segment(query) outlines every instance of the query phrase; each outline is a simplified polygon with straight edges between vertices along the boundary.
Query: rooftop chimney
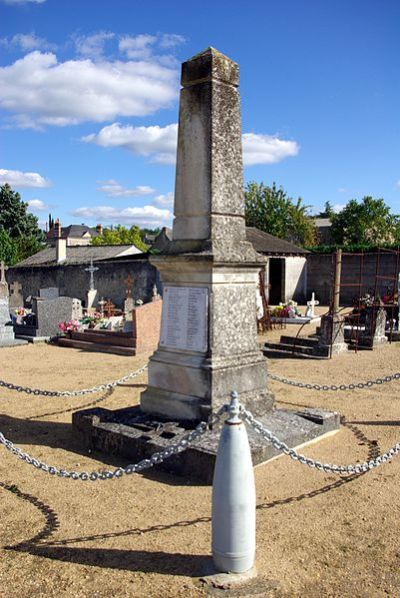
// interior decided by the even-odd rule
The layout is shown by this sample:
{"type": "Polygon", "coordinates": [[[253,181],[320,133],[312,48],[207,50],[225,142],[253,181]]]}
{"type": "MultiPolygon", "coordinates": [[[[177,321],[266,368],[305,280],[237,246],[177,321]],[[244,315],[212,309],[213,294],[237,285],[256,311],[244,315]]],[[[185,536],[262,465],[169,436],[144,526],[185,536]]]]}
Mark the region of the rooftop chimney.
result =
{"type": "Polygon", "coordinates": [[[66,253],[67,239],[61,238],[61,224],[58,218],[55,223],[56,235],[56,259],[57,263],[60,263],[66,260],[66,253]]]}
{"type": "Polygon", "coordinates": [[[96,227],[96,232],[100,235],[102,235],[103,231],[103,229],[102,224],[97,224],[96,227]]]}

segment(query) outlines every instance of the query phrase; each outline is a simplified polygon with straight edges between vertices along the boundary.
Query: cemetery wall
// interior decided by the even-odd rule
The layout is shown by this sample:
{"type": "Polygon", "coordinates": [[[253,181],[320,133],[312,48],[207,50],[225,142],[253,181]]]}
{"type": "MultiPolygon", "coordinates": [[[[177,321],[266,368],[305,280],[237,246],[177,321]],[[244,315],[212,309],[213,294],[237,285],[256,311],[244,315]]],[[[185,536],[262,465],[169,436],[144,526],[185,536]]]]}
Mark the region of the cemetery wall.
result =
{"type": "MultiPolygon", "coordinates": [[[[98,291],[98,298],[110,299],[117,307],[122,308],[126,293],[126,285],[125,281],[130,273],[133,279],[132,294],[134,300],[140,299],[146,302],[151,300],[153,285],[157,284],[158,291],[161,295],[162,288],[158,272],[146,259],[124,260],[95,262],[95,266],[100,269],[94,273],[95,286],[98,291]]],[[[58,287],[60,295],[64,295],[80,299],[85,306],[86,302],[86,293],[89,288],[90,275],[85,270],[89,264],[81,264],[77,265],[59,265],[44,267],[18,267],[10,268],[7,272],[7,279],[9,284],[18,280],[22,285],[22,292],[25,300],[29,296],[38,296],[40,288],[53,287],[58,287]]]]}
{"type": "MultiPolygon", "coordinates": [[[[364,254],[362,262],[359,255],[342,255],[342,268],[341,283],[355,286],[342,286],[340,294],[340,305],[352,305],[353,299],[363,295],[374,292],[376,273],[379,277],[377,285],[377,290],[382,297],[385,293],[387,286],[397,289],[397,281],[393,280],[397,270],[397,256],[392,253],[368,253],[364,254]]],[[[310,253],[307,257],[307,296],[311,296],[312,291],[321,304],[328,305],[333,295],[333,286],[335,262],[335,256],[331,254],[320,255],[310,253]]]]}

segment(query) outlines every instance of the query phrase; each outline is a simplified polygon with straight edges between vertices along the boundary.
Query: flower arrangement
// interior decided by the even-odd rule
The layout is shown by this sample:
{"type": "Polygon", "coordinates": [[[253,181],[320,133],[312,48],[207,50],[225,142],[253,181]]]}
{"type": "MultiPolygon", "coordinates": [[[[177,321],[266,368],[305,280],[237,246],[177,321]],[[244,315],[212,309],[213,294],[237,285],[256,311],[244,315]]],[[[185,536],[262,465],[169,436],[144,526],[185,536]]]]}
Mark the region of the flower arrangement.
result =
{"type": "Polygon", "coordinates": [[[283,318],[292,318],[301,317],[301,314],[297,307],[297,303],[291,299],[286,305],[281,303],[273,310],[271,315],[274,317],[283,318]]]}
{"type": "Polygon", "coordinates": [[[102,316],[100,312],[96,311],[96,312],[90,314],[86,314],[80,321],[80,323],[84,325],[88,325],[90,327],[98,323],[102,318],[102,316]]]}
{"type": "Polygon", "coordinates": [[[24,307],[19,307],[14,310],[15,314],[15,315],[23,317],[23,316],[27,315],[28,312],[27,311],[24,307]]]}
{"type": "Polygon", "coordinates": [[[58,324],[58,328],[60,329],[63,334],[65,334],[68,332],[74,332],[78,331],[79,326],[79,322],[76,320],[71,320],[69,321],[61,322],[58,324]]]}

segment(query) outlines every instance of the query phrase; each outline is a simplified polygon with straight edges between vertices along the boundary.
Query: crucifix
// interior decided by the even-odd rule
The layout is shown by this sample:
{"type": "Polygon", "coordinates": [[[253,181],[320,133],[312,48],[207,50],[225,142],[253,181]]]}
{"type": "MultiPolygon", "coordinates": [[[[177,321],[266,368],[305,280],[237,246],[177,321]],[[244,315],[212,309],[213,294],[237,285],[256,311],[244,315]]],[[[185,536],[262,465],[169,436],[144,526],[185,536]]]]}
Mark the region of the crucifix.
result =
{"type": "Polygon", "coordinates": [[[134,280],[130,274],[129,274],[127,278],[124,281],[127,286],[126,294],[128,298],[129,297],[132,295],[132,291],[131,288],[134,281],[134,280]]]}
{"type": "Polygon", "coordinates": [[[4,261],[1,261],[0,266],[0,283],[6,284],[5,273],[6,269],[7,271],[8,269],[7,265],[6,267],[4,261]]]}
{"type": "Polygon", "coordinates": [[[90,264],[90,266],[84,270],[90,272],[90,290],[94,290],[94,272],[98,270],[99,270],[99,268],[93,266],[93,259],[91,259],[90,264]]]}

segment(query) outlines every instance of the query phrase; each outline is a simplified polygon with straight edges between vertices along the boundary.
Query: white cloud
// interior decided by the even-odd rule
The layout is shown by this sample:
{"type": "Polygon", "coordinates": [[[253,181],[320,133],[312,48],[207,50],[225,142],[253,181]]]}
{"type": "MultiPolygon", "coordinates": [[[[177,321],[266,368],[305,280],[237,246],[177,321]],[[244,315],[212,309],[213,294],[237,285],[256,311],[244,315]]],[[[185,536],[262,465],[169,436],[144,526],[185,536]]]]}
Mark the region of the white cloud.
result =
{"type": "MultiPolygon", "coordinates": [[[[156,126],[142,127],[123,126],[118,123],[114,123],[101,129],[98,133],[86,136],[82,140],[88,143],[94,143],[102,147],[119,147],[127,149],[136,154],[147,157],[153,162],[167,164],[174,164],[176,159],[176,152],[178,125],[174,123],[163,127],[156,126]]],[[[248,166],[256,164],[269,164],[279,162],[287,157],[297,155],[300,148],[296,141],[286,141],[273,136],[250,133],[242,135],[244,164],[248,166]]]]}
{"type": "Polygon", "coordinates": [[[349,189],[342,187],[338,189],[338,192],[341,193],[348,193],[349,191],[349,189]]]}
{"type": "Polygon", "coordinates": [[[400,180],[398,180],[396,184],[396,186],[400,188],[400,180]]]}
{"type": "Polygon", "coordinates": [[[72,215],[78,218],[86,218],[97,222],[101,221],[107,223],[111,222],[129,225],[135,224],[144,227],[153,228],[167,226],[171,225],[173,215],[168,209],[160,209],[153,206],[147,205],[142,207],[131,207],[120,210],[109,206],[81,207],[73,211],[72,215]]]}
{"type": "Polygon", "coordinates": [[[44,3],[47,0],[0,0],[4,3],[9,5],[13,5],[24,4],[32,2],[38,4],[44,3]]]}
{"type": "Polygon", "coordinates": [[[48,210],[52,206],[50,206],[46,204],[41,200],[37,199],[27,201],[29,209],[34,212],[39,212],[48,210]]]}
{"type": "Polygon", "coordinates": [[[82,140],[88,143],[94,143],[102,147],[119,147],[127,149],[139,155],[148,157],[153,161],[158,163],[173,164],[175,160],[178,124],[172,124],[165,127],[156,126],[142,127],[123,126],[118,123],[114,123],[103,128],[96,134],[92,134],[85,137],[82,140]]]}
{"type": "Polygon", "coordinates": [[[115,33],[102,31],[88,36],[82,36],[76,35],[72,36],[74,42],[76,47],[77,53],[81,56],[96,59],[100,59],[103,55],[104,47],[107,42],[115,37],[115,33]]]}
{"type": "Polygon", "coordinates": [[[169,192],[169,193],[156,196],[153,201],[153,204],[161,207],[168,208],[173,206],[174,200],[174,196],[173,192],[169,192]]]}
{"type": "Polygon", "coordinates": [[[346,206],[346,204],[334,204],[332,207],[333,211],[336,213],[338,213],[342,211],[346,206]]]}
{"type": "Polygon", "coordinates": [[[134,197],[150,195],[154,193],[156,190],[148,186],[138,186],[132,189],[125,188],[117,181],[112,179],[104,182],[98,189],[100,191],[104,193],[109,197],[134,197]]]}
{"type": "Polygon", "coordinates": [[[39,37],[33,32],[26,34],[20,33],[16,34],[11,38],[4,38],[0,39],[0,44],[8,48],[16,47],[20,48],[23,52],[41,49],[43,50],[55,48],[54,44],[51,44],[44,39],[39,37]]]}
{"type": "Polygon", "coordinates": [[[243,149],[243,161],[246,166],[258,164],[270,164],[279,162],[288,157],[297,155],[300,148],[296,141],[290,141],[282,140],[275,136],[251,133],[246,133],[242,135],[243,149]]]}
{"type": "Polygon", "coordinates": [[[129,59],[149,59],[152,54],[153,49],[152,47],[158,39],[155,36],[147,34],[142,34],[135,36],[125,36],[120,39],[119,44],[119,49],[123,54],[124,52],[129,59]]]}
{"type": "Polygon", "coordinates": [[[168,49],[173,48],[178,45],[185,43],[186,39],[181,35],[175,34],[162,34],[161,38],[159,43],[160,47],[168,49]]]}
{"type": "Polygon", "coordinates": [[[177,69],[160,64],[156,60],[99,62],[94,62],[89,59],[58,62],[55,54],[35,51],[30,53],[10,66],[0,68],[0,107],[16,116],[14,121],[21,126],[42,126],[48,124],[58,126],[76,124],[86,121],[100,122],[114,119],[118,116],[145,116],[168,106],[176,99],[178,91],[177,69]]]}
{"type": "Polygon", "coordinates": [[[164,34],[158,33],[157,35],[143,34],[132,36],[127,35],[120,38],[119,43],[119,50],[127,56],[127,58],[136,60],[139,59],[147,59],[153,57],[164,63],[167,61],[173,61],[173,56],[169,55],[163,56],[157,56],[155,53],[158,47],[161,50],[172,50],[177,46],[184,43],[186,40],[183,36],[176,34],[164,34]]]}
{"type": "Polygon", "coordinates": [[[52,182],[46,179],[39,174],[34,172],[24,172],[12,170],[0,169],[0,184],[8,183],[12,187],[22,187],[20,188],[38,187],[42,188],[51,186],[52,182]]]}

